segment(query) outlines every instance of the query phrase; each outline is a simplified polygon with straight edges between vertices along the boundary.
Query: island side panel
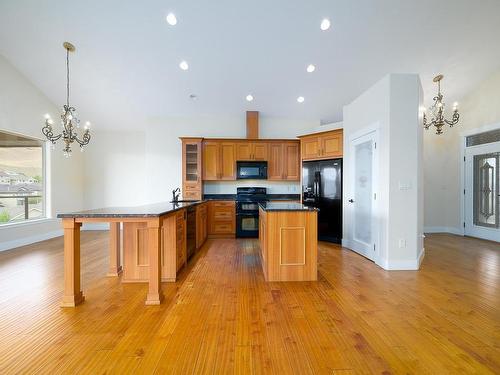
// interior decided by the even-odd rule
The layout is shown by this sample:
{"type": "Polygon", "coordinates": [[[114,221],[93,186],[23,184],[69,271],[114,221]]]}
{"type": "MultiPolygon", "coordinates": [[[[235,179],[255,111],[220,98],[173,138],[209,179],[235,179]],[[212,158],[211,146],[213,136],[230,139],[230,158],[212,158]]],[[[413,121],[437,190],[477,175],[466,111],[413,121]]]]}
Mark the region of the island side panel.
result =
{"type": "Polygon", "coordinates": [[[123,263],[123,271],[122,282],[147,282],[149,278],[149,264],[148,241],[148,230],[146,222],[126,222],[123,226],[123,252],[124,256],[123,263]]]}
{"type": "MultiPolygon", "coordinates": [[[[175,282],[177,278],[177,271],[186,264],[186,225],[185,210],[178,211],[161,217],[161,247],[162,251],[161,274],[162,282],[175,282]]],[[[148,282],[149,278],[149,255],[148,251],[149,241],[147,222],[135,222],[137,223],[126,222],[123,228],[123,255],[124,253],[122,282],[148,282]]]]}
{"type": "Polygon", "coordinates": [[[269,211],[266,216],[267,238],[266,245],[267,260],[267,281],[317,281],[317,211],[269,211]]]}

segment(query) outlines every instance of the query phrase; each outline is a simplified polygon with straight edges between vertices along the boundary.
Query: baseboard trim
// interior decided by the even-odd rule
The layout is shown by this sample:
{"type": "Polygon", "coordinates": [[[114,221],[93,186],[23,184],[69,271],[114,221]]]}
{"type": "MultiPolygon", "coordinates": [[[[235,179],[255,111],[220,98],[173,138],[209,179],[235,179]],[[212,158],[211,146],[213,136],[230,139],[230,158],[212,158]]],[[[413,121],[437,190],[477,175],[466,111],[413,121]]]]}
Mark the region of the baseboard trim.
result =
{"type": "MultiPolygon", "coordinates": [[[[43,241],[64,235],[62,229],[57,229],[59,230],[50,231],[43,233],[17,239],[0,243],[0,252],[9,250],[43,241]]],[[[93,230],[100,231],[105,231],[109,230],[109,223],[87,223],[82,226],[81,231],[89,231],[93,230]]]]}
{"type": "Polygon", "coordinates": [[[447,233],[464,236],[463,230],[459,229],[461,228],[451,227],[438,226],[434,227],[424,227],[424,233],[447,233]]]}
{"type": "Polygon", "coordinates": [[[20,238],[15,240],[0,243],[0,251],[4,251],[24,246],[39,242],[61,236],[63,235],[63,229],[47,232],[40,234],[27,237],[20,238]]]}
{"type": "Polygon", "coordinates": [[[380,265],[383,269],[391,271],[415,271],[419,269],[419,265],[420,257],[418,259],[400,260],[393,260],[389,261],[386,259],[381,261],[380,265]]]}

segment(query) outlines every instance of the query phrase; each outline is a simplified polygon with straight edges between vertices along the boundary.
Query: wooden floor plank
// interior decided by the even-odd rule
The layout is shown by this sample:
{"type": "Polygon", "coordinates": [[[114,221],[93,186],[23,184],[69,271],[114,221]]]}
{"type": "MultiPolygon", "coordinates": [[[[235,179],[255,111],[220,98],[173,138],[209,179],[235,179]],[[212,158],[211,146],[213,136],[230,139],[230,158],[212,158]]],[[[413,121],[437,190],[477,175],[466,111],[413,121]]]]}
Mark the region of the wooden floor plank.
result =
{"type": "Polygon", "coordinates": [[[166,303],[159,306],[144,306],[147,284],[122,284],[118,278],[106,278],[108,240],[106,232],[82,232],[82,284],[87,300],[75,309],[60,309],[63,282],[62,239],[58,238],[0,253],[0,373],[80,374],[112,373],[281,374],[463,373],[500,374],[500,244],[450,235],[432,234],[425,239],[426,255],[420,271],[387,272],[359,255],[335,245],[319,243],[319,277],[317,282],[293,283],[266,283],[261,270],[258,240],[210,239],[181,272],[177,283],[162,283],[166,303]]]}

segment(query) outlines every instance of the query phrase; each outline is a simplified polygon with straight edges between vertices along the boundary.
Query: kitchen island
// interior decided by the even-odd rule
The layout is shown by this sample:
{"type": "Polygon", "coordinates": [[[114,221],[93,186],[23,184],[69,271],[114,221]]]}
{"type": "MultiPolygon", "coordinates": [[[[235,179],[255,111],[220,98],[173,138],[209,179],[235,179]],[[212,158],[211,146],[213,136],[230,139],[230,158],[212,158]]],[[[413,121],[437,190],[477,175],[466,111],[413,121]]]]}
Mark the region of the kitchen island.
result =
{"type": "Polygon", "coordinates": [[[264,274],[266,281],[317,281],[317,216],[318,210],[299,203],[268,202],[259,204],[259,226],[260,256],[264,274]]]}
{"type": "Polygon", "coordinates": [[[176,275],[180,262],[186,262],[186,212],[189,207],[203,204],[202,200],[194,202],[170,203],[160,203],[134,207],[115,207],[60,214],[57,217],[62,219],[62,224],[64,231],[64,290],[61,306],[66,307],[73,307],[83,302],[84,298],[80,281],[80,228],[83,223],[98,223],[105,222],[110,224],[109,257],[109,265],[108,276],[117,276],[124,272],[123,281],[141,281],[149,283],[146,305],[160,304],[163,298],[161,287],[161,281],[175,281],[176,275]],[[122,270],[120,252],[121,237],[120,228],[122,222],[124,227],[123,242],[124,265],[122,270]]]}

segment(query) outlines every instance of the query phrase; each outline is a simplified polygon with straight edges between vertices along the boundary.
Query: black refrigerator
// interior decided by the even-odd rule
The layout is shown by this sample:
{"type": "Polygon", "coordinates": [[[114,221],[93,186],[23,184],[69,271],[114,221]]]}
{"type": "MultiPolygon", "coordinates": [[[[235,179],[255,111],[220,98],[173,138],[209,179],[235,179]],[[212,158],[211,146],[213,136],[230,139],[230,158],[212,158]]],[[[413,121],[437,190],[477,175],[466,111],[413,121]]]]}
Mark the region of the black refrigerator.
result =
{"type": "Polygon", "coordinates": [[[342,159],[331,159],[333,160],[313,161],[307,161],[302,163],[302,187],[303,201],[304,205],[311,206],[319,208],[318,219],[318,239],[324,241],[336,243],[341,243],[342,235],[342,159]]]}

